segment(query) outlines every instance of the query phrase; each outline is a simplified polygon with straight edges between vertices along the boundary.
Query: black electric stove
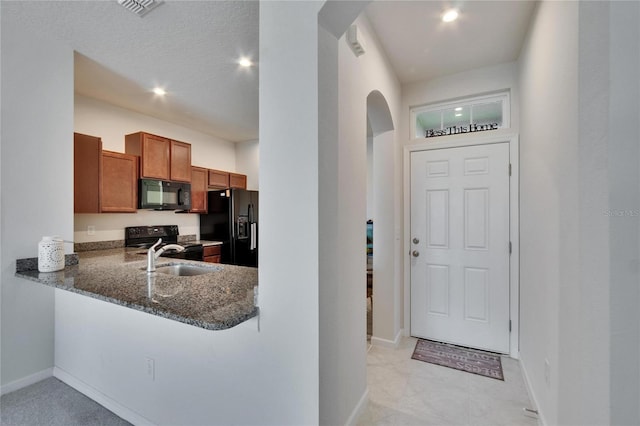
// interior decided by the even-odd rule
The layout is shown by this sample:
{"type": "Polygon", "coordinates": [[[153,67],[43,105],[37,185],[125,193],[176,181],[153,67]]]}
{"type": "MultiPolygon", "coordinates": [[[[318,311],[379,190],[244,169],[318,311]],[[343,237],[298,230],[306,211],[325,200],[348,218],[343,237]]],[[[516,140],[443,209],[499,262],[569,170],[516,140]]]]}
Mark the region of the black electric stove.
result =
{"type": "Polygon", "coordinates": [[[177,244],[184,247],[184,251],[180,252],[170,249],[161,254],[162,257],[167,257],[203,261],[203,248],[202,244],[188,243],[178,243],[179,230],[177,225],[161,225],[157,226],[137,226],[125,228],[125,246],[134,248],[147,249],[154,245],[161,238],[162,242],[155,250],[169,244],[177,244]]]}

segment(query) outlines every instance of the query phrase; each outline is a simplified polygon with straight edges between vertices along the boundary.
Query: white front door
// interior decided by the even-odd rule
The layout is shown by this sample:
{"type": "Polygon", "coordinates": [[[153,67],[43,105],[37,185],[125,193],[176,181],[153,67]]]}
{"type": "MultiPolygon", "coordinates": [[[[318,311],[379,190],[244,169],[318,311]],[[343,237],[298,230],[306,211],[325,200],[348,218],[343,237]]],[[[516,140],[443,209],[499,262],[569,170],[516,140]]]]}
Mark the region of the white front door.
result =
{"type": "Polygon", "coordinates": [[[411,152],[411,335],[424,338],[503,353],[509,353],[509,143],[495,144],[411,152]]]}

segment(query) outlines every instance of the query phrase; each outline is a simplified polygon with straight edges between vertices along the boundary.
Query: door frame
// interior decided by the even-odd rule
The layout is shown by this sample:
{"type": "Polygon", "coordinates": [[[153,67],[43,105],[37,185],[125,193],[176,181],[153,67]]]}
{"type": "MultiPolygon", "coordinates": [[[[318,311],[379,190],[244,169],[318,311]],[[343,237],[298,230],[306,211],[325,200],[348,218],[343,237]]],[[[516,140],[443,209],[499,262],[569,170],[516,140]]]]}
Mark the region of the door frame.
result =
{"type": "Polygon", "coordinates": [[[404,268],[404,336],[410,336],[411,312],[411,276],[410,272],[411,230],[411,174],[410,161],[411,153],[421,151],[493,144],[500,143],[508,143],[511,168],[511,178],[509,184],[509,234],[512,245],[512,251],[509,261],[509,314],[511,322],[510,346],[509,357],[519,359],[519,194],[519,134],[503,132],[498,130],[489,135],[485,135],[481,133],[470,133],[452,136],[446,136],[430,139],[414,139],[404,146],[403,159],[404,217],[404,254],[403,258],[404,268]]]}

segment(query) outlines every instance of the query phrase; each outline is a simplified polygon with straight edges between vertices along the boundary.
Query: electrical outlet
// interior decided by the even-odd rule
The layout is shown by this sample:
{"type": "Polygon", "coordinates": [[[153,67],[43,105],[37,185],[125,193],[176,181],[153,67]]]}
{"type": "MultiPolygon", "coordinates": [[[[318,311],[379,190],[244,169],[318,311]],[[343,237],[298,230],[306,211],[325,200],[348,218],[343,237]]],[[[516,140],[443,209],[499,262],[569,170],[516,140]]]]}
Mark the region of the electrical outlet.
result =
{"type": "Polygon", "coordinates": [[[152,381],[156,380],[155,379],[155,360],[151,358],[146,358],[146,374],[148,378],[152,381]]]}
{"type": "Polygon", "coordinates": [[[547,386],[550,386],[550,375],[551,377],[550,363],[548,359],[545,359],[544,362],[544,376],[547,386]]]}
{"type": "Polygon", "coordinates": [[[87,234],[90,235],[95,235],[95,226],[88,226],[87,229],[87,234]]]}

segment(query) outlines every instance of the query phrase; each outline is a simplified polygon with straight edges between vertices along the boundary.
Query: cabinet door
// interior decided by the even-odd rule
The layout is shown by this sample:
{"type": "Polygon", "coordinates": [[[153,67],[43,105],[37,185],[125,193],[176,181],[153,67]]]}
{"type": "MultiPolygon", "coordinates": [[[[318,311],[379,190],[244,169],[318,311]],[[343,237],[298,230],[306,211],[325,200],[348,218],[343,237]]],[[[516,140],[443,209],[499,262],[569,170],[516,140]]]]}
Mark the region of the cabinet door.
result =
{"type": "Polygon", "coordinates": [[[208,183],[209,187],[219,189],[225,189],[229,188],[229,173],[224,171],[209,169],[209,176],[208,183]]]}
{"type": "Polygon", "coordinates": [[[143,133],[142,140],[141,162],[142,164],[141,177],[169,180],[170,176],[170,140],[157,136],[143,133]]]}
{"type": "Polygon", "coordinates": [[[138,157],[109,151],[102,151],[102,158],[102,212],[131,212],[135,213],[137,208],[137,169],[138,157]]]}
{"type": "Polygon", "coordinates": [[[100,138],[82,134],[74,133],[74,213],[100,213],[100,190],[101,186],[100,182],[102,142],[100,138]]]}
{"type": "Polygon", "coordinates": [[[245,175],[233,173],[229,173],[229,187],[233,188],[246,189],[246,182],[247,176],[245,175]]]}
{"type": "Polygon", "coordinates": [[[221,259],[221,246],[208,246],[204,247],[203,254],[203,261],[210,263],[220,263],[221,259]]]}
{"type": "Polygon", "coordinates": [[[171,143],[171,155],[170,180],[174,181],[191,182],[191,146],[190,144],[172,140],[171,143]]]}
{"type": "Polygon", "coordinates": [[[200,167],[191,167],[191,213],[207,213],[207,200],[208,178],[208,170],[200,167]]]}

